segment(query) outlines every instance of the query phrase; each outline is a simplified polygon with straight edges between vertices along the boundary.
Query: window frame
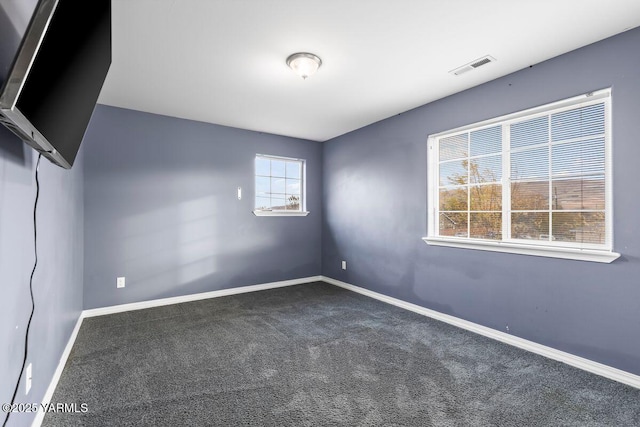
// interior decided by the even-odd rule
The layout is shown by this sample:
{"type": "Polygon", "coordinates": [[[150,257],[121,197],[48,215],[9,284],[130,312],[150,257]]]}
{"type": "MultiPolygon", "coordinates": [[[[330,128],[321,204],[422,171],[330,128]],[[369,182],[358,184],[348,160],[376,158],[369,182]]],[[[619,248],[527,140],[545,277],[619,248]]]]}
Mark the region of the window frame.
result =
{"type": "MultiPolygon", "coordinates": [[[[428,136],[427,147],[428,180],[427,185],[427,236],[422,239],[430,245],[503,252],[548,257],[610,263],[621,255],[613,251],[613,187],[612,182],[611,87],[582,95],[464,126],[428,136]],[[605,242],[601,244],[589,244],[558,241],[530,240],[511,238],[511,144],[509,132],[511,123],[520,122],[598,103],[604,103],[604,127],[605,147],[604,151],[605,207],[605,242]],[[502,189],[501,203],[502,225],[502,235],[500,240],[452,236],[441,236],[439,222],[440,207],[439,176],[440,171],[439,146],[440,139],[496,126],[501,125],[502,137],[501,157],[502,175],[500,182],[502,189]]],[[[547,179],[552,183],[552,176],[547,179]]],[[[554,212],[550,206],[549,212],[554,212]]],[[[467,205],[467,211],[471,211],[467,205]]]]}
{"type": "MultiPolygon", "coordinates": [[[[257,153],[254,157],[254,172],[253,176],[254,182],[254,200],[253,198],[254,207],[253,214],[256,216],[287,216],[291,217],[300,216],[306,216],[310,213],[306,209],[306,160],[302,159],[271,155],[257,153]],[[259,158],[292,163],[299,163],[300,167],[300,207],[298,210],[266,209],[260,209],[256,208],[257,187],[256,178],[263,175],[257,175],[256,162],[259,158]]],[[[273,175],[269,175],[269,178],[273,178],[273,175]]],[[[274,194],[270,192],[269,195],[274,194]]]]}

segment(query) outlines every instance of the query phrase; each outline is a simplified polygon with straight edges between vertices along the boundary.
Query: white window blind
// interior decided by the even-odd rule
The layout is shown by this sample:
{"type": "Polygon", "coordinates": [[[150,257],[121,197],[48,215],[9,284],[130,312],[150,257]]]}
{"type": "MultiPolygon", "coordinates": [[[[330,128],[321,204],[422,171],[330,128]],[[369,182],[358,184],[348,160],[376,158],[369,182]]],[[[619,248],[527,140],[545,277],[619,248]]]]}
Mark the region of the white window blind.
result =
{"type": "Polygon", "coordinates": [[[546,248],[556,256],[561,253],[586,251],[590,254],[612,253],[612,197],[611,178],[610,91],[605,90],[443,133],[429,137],[429,234],[425,240],[429,243],[443,244],[449,242],[454,246],[464,247],[464,242],[471,242],[475,248],[501,246],[501,250],[534,248],[537,255],[543,255],[546,248]]]}
{"type": "Polygon", "coordinates": [[[605,245],[608,241],[606,221],[605,139],[605,106],[604,101],[593,104],[517,122],[510,125],[511,161],[511,216],[511,238],[530,239],[572,243],[582,246],[605,245]]]}

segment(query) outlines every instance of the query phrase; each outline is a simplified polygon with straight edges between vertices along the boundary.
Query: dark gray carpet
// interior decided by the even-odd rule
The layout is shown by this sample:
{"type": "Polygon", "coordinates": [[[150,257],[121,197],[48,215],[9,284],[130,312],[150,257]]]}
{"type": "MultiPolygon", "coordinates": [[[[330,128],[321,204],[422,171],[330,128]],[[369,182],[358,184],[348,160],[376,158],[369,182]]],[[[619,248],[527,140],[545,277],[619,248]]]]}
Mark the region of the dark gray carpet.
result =
{"type": "Polygon", "coordinates": [[[51,402],[87,404],[87,413],[49,413],[44,420],[44,426],[488,426],[640,426],[640,390],[618,383],[324,283],[316,283],[85,319],[51,402]]]}

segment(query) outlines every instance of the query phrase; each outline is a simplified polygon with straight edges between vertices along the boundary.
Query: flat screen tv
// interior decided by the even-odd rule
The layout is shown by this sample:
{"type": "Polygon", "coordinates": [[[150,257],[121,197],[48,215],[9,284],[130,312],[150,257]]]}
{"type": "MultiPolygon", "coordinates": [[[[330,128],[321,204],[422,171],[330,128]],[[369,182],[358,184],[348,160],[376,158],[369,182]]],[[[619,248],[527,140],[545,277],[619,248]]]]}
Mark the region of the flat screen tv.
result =
{"type": "Polygon", "coordinates": [[[0,92],[0,121],[22,139],[55,164],[67,169],[72,167],[111,63],[111,0],[39,0],[0,92]]]}

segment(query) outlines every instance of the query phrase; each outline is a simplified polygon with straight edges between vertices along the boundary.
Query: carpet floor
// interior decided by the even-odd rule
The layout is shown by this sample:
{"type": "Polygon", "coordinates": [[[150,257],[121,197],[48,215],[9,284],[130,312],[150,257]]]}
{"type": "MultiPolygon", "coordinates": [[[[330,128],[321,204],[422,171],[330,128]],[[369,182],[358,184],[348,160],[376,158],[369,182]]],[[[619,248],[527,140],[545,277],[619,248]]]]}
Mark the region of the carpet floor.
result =
{"type": "Polygon", "coordinates": [[[639,390],[325,283],[314,283],[84,319],[51,402],[76,404],[77,412],[47,413],[43,426],[492,426],[640,426],[640,394],[639,390]]]}

